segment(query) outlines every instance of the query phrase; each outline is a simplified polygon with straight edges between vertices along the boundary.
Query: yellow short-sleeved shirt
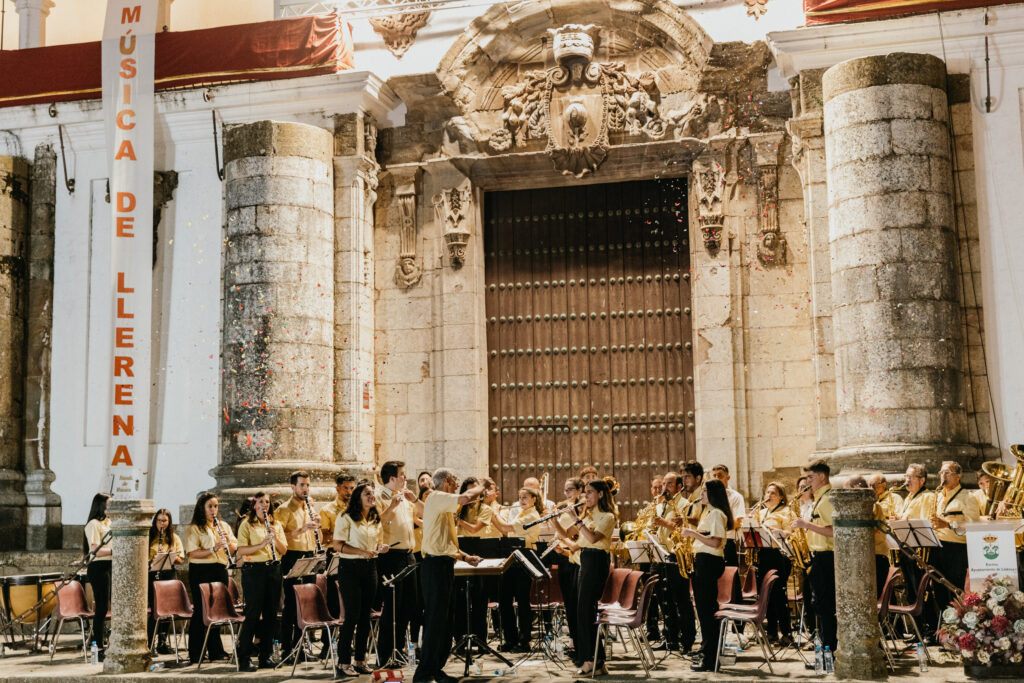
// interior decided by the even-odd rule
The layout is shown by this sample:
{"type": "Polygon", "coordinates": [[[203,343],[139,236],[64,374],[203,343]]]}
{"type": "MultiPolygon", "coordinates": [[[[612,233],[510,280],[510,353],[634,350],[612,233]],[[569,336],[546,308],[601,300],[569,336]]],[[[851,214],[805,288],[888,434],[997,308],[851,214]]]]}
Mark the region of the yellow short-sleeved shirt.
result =
{"type": "Polygon", "coordinates": [[[980,511],[984,511],[984,509],[987,504],[988,500],[986,491],[982,489],[977,489],[967,492],[975,498],[978,504],[980,511]]]}
{"type": "MultiPolygon", "coordinates": [[[[667,521],[672,522],[676,519],[681,516],[681,511],[689,505],[681,491],[675,495],[668,501],[662,501],[658,503],[656,509],[658,514],[667,521]]],[[[661,545],[669,548],[672,543],[670,537],[674,530],[659,526],[657,530],[657,537],[661,545]]]]}
{"type": "Polygon", "coordinates": [[[702,553],[724,557],[725,545],[724,541],[727,533],[727,517],[722,511],[709,505],[704,512],[697,527],[698,532],[708,537],[722,538],[723,542],[716,549],[697,540],[693,542],[695,553],[702,553]]]}
{"type": "MultiPolygon", "coordinates": [[[[874,534],[875,555],[880,555],[887,556],[889,549],[886,540],[886,535],[876,527],[874,534]]],[[[875,503],[873,509],[874,521],[885,521],[887,517],[883,504],[875,503]]]]}
{"type": "Polygon", "coordinates": [[[329,537],[333,539],[333,535],[337,517],[344,512],[347,506],[345,502],[341,501],[340,497],[336,497],[335,500],[325,505],[319,512],[319,516],[321,528],[322,536],[325,539],[329,537]]]}
{"type": "Polygon", "coordinates": [[[460,557],[460,553],[457,538],[454,516],[459,507],[459,494],[435,490],[427,498],[424,504],[422,553],[426,555],[460,557]]]}
{"type": "MultiPolygon", "coordinates": [[[[252,523],[246,517],[239,526],[238,541],[238,546],[251,546],[258,545],[263,542],[267,535],[264,523],[259,521],[252,523]]],[[[246,562],[267,562],[274,560],[270,545],[246,557],[246,562]]],[[[281,540],[285,539],[284,530],[280,522],[275,520],[272,525],[275,536],[281,540]]],[[[279,554],[277,560],[281,559],[279,554]]]]}
{"type": "MultiPolygon", "coordinates": [[[[286,533],[292,533],[310,521],[304,500],[292,496],[285,505],[278,509],[275,515],[279,518],[286,533]]],[[[316,550],[316,541],[314,536],[316,530],[311,529],[292,538],[287,539],[289,550],[300,552],[316,550]]]]}
{"type": "Polygon", "coordinates": [[[177,534],[172,532],[170,541],[158,537],[151,542],[149,550],[149,560],[151,563],[158,553],[168,553],[170,552],[177,553],[180,558],[184,559],[184,552],[182,540],[177,534]]]}
{"type": "MultiPolygon", "coordinates": [[[[338,517],[335,529],[336,533],[334,540],[343,542],[348,546],[367,551],[375,552],[381,543],[382,529],[380,522],[360,521],[355,521],[347,514],[343,514],[338,517]]],[[[338,555],[345,559],[365,559],[360,555],[353,553],[342,553],[338,555]]]]}
{"type": "MultiPolygon", "coordinates": [[[[94,519],[89,521],[84,529],[86,540],[90,547],[95,546],[99,546],[103,537],[110,529],[110,518],[108,517],[102,520],[94,519]]],[[[93,561],[111,561],[111,556],[107,555],[100,557],[96,557],[93,561]]],[[[105,547],[110,547],[109,541],[105,547]]]]}
{"type": "MultiPolygon", "coordinates": [[[[831,500],[831,494],[832,488],[830,484],[826,484],[814,492],[814,504],[812,508],[809,521],[815,525],[827,527],[833,525],[833,506],[831,500]]],[[[808,549],[814,552],[830,551],[834,549],[834,538],[806,530],[808,549]]]]}
{"type": "Polygon", "coordinates": [[[789,530],[789,524],[793,521],[794,517],[792,509],[787,505],[781,502],[772,509],[764,508],[760,509],[758,513],[758,520],[762,526],[773,529],[780,530],[789,530]]]}
{"type": "MultiPolygon", "coordinates": [[[[196,550],[212,550],[218,541],[218,533],[212,525],[208,524],[201,529],[193,525],[189,525],[186,536],[185,546],[186,554],[196,550]]],[[[215,554],[196,559],[189,558],[190,564],[211,564],[218,563],[228,565],[227,549],[221,548],[215,554]]],[[[236,541],[235,537],[230,527],[226,522],[219,521],[220,528],[230,544],[236,541]]]]}
{"type": "Polygon", "coordinates": [[[481,538],[486,536],[493,514],[490,508],[478,502],[469,504],[465,510],[465,514],[462,520],[469,524],[474,524],[480,521],[484,521],[484,525],[478,532],[472,532],[459,526],[457,528],[459,537],[468,537],[481,538]]]}
{"type": "Polygon", "coordinates": [[[904,501],[898,517],[902,520],[911,519],[930,519],[936,508],[936,500],[934,492],[922,488],[914,494],[908,494],[904,501]]]}
{"type": "MultiPolygon", "coordinates": [[[[938,508],[938,515],[961,528],[967,523],[974,523],[980,521],[981,513],[976,499],[969,491],[959,486],[947,495],[945,489],[940,490],[937,498],[938,508]]],[[[936,535],[943,544],[949,543],[966,544],[966,535],[958,535],[953,528],[936,529],[936,535]]]]}
{"type": "Polygon", "coordinates": [[[611,552],[613,540],[612,536],[615,528],[616,520],[614,513],[603,512],[597,509],[591,509],[582,517],[583,525],[595,532],[602,534],[602,538],[594,544],[582,532],[576,543],[582,548],[595,548],[611,552]]]}
{"type": "Polygon", "coordinates": [[[898,516],[903,506],[903,497],[898,493],[887,490],[879,500],[886,518],[898,516]]]}
{"type": "MultiPolygon", "coordinates": [[[[403,498],[393,511],[391,519],[381,521],[383,543],[388,544],[390,548],[398,550],[412,550],[415,544],[414,530],[415,509],[413,503],[406,500],[403,498]]],[[[390,506],[392,499],[396,493],[384,485],[377,489],[378,510],[381,515],[390,506]]],[[[400,493],[396,495],[404,495],[400,493]]]]}
{"type": "Polygon", "coordinates": [[[697,518],[699,522],[705,510],[705,505],[701,502],[702,494],[701,489],[697,487],[686,499],[686,503],[681,506],[681,512],[687,519],[692,518],[697,518]]]}
{"type": "Polygon", "coordinates": [[[525,539],[525,546],[530,549],[535,549],[540,535],[542,525],[536,525],[528,529],[523,529],[524,525],[540,519],[540,515],[534,506],[521,511],[511,525],[513,528],[512,535],[525,539]]]}

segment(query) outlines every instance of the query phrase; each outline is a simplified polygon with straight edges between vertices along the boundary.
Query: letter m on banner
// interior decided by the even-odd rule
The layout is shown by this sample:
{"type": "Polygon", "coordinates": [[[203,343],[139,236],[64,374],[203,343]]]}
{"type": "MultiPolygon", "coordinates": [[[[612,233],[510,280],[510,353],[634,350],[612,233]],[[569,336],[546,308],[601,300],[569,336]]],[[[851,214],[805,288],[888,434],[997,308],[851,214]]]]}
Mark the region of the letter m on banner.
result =
{"type": "Polygon", "coordinates": [[[108,428],[100,488],[122,497],[149,497],[147,474],[152,468],[149,440],[151,368],[152,273],[151,265],[153,237],[154,105],[155,40],[159,0],[108,0],[102,48],[103,101],[112,214],[109,233],[111,273],[109,278],[110,306],[112,324],[108,428]]]}

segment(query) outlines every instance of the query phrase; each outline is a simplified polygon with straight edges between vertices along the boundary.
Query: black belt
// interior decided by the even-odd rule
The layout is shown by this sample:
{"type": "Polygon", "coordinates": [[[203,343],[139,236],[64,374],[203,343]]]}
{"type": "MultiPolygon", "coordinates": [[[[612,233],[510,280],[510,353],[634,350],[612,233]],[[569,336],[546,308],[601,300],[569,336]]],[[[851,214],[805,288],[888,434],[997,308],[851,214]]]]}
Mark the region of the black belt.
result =
{"type": "Polygon", "coordinates": [[[344,562],[372,562],[377,558],[356,558],[340,557],[339,559],[344,562]]]}
{"type": "Polygon", "coordinates": [[[820,551],[811,551],[811,555],[812,559],[817,557],[818,555],[829,554],[831,555],[834,554],[834,550],[824,550],[820,551]]]}
{"type": "Polygon", "coordinates": [[[389,547],[389,551],[388,552],[394,551],[402,553],[410,553],[414,552],[410,549],[401,548],[389,547]]]}
{"type": "Polygon", "coordinates": [[[280,564],[280,560],[270,560],[261,562],[247,561],[240,566],[243,570],[250,567],[258,567],[275,566],[280,564]]]}
{"type": "Polygon", "coordinates": [[[609,551],[603,549],[590,547],[581,548],[581,553],[604,553],[608,554],[609,551]]]}

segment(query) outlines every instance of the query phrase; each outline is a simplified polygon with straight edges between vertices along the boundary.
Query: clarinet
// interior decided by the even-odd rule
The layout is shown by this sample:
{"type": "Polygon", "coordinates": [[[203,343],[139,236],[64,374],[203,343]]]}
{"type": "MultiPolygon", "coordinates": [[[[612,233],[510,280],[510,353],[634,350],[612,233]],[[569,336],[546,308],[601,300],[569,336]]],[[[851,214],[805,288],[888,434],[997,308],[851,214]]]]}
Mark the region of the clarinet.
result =
{"type": "Polygon", "coordinates": [[[226,544],[224,549],[228,559],[228,568],[232,568],[236,566],[236,561],[235,557],[230,550],[229,542],[221,525],[222,523],[221,519],[218,514],[215,518],[215,526],[218,538],[226,544]]]}
{"type": "MultiPolygon", "coordinates": [[[[319,529],[315,529],[314,534],[316,553],[317,555],[321,555],[325,552],[320,540],[320,536],[319,529]]],[[[304,500],[308,516],[310,521],[313,521],[314,517],[313,518],[314,512],[307,494],[304,498],[304,500]]]]}
{"type": "Polygon", "coordinates": [[[272,529],[269,518],[269,513],[265,511],[264,520],[266,534],[271,537],[270,550],[271,550],[272,562],[275,564],[279,562],[275,546],[276,542],[276,538],[272,529]]]}

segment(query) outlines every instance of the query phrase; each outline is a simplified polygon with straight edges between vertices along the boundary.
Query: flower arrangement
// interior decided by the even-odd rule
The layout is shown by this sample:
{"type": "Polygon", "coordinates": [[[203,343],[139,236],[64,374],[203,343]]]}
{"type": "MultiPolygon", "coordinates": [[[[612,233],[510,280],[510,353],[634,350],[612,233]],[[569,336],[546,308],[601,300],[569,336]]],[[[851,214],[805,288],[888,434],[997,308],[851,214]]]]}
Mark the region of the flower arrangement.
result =
{"type": "Polygon", "coordinates": [[[942,613],[941,624],[937,633],[940,644],[945,650],[959,653],[965,665],[1020,664],[1024,658],[1024,592],[1011,590],[1010,578],[991,576],[985,579],[981,595],[969,591],[963,596],[962,605],[949,606],[942,613]]]}

